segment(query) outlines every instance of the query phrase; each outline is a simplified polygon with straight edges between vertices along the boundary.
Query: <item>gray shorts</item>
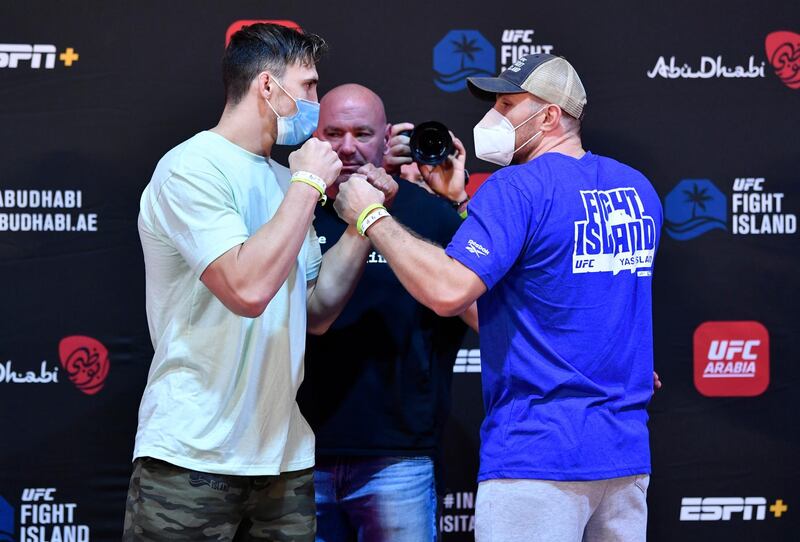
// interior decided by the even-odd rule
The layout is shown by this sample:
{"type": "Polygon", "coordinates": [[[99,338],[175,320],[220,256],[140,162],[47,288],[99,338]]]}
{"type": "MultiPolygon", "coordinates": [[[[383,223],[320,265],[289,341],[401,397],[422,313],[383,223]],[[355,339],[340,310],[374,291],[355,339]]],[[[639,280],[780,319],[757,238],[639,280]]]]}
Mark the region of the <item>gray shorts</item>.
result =
{"type": "Polygon", "coordinates": [[[520,479],[506,479],[488,480],[479,484],[476,506],[476,542],[644,542],[646,538],[647,510],[646,497],[649,480],[648,474],[594,481],[572,482],[520,479]]]}

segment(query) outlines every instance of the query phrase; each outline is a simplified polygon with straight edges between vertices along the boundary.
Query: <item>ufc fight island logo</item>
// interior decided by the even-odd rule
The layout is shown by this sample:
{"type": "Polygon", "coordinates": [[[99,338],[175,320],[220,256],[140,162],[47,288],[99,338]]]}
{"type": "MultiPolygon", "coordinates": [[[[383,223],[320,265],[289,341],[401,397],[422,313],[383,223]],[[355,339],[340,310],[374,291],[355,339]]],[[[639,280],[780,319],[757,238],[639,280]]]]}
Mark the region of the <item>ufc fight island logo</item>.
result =
{"type": "Polygon", "coordinates": [[[694,382],[697,390],[703,395],[711,397],[752,396],[760,395],[767,389],[769,382],[769,337],[767,329],[759,322],[705,322],[698,327],[694,334],[694,382]]]}
{"type": "Polygon", "coordinates": [[[585,220],[575,221],[575,241],[573,257],[573,273],[611,272],[615,275],[622,271],[638,272],[638,276],[650,276],[654,258],[656,239],[656,229],[655,222],[651,216],[646,215],[642,201],[635,188],[620,188],[606,191],[597,190],[579,191],[585,210],[585,220]]]}

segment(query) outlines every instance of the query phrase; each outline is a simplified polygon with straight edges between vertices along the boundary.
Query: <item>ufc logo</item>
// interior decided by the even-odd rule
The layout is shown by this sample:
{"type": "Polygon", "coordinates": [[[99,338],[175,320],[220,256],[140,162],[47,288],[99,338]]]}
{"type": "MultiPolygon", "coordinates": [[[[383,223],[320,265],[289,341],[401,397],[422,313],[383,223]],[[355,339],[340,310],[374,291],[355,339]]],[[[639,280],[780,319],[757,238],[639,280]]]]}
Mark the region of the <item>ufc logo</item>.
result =
{"type": "Polygon", "coordinates": [[[17,68],[20,61],[30,61],[30,68],[37,69],[41,68],[42,54],[45,58],[45,69],[53,69],[55,65],[56,51],[56,46],[49,44],[0,44],[0,68],[17,68]]]}
{"type": "Polygon", "coordinates": [[[532,37],[534,33],[534,30],[526,30],[519,29],[515,30],[504,30],[503,32],[502,41],[505,43],[532,43],[532,37]]]}
{"type": "Polygon", "coordinates": [[[54,499],[52,495],[56,492],[56,488],[24,488],[22,495],[22,501],[26,502],[47,501],[53,501],[54,499]]]}
{"type": "Polygon", "coordinates": [[[761,340],[750,340],[746,341],[740,340],[713,340],[709,348],[708,356],[708,360],[712,361],[729,360],[733,360],[737,353],[741,353],[741,360],[757,360],[757,355],[752,353],[753,348],[760,346],[761,340]]]}
{"type": "Polygon", "coordinates": [[[681,505],[680,521],[730,521],[734,514],[742,513],[742,519],[748,521],[753,519],[753,507],[756,507],[756,520],[764,520],[766,511],[766,499],[762,497],[749,497],[745,498],[733,497],[710,497],[706,498],[683,498],[681,505]]]}
{"type": "Polygon", "coordinates": [[[754,191],[762,191],[763,189],[764,178],[736,178],[734,182],[733,191],[741,191],[745,192],[751,189],[754,191]]]}

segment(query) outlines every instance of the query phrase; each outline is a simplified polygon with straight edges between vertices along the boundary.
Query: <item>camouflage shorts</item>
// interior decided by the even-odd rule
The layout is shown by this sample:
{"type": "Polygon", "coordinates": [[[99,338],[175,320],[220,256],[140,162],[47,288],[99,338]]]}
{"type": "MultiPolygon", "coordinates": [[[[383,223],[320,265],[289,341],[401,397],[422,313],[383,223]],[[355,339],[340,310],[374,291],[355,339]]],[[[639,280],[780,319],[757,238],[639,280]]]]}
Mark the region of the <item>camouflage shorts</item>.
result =
{"type": "Polygon", "coordinates": [[[186,469],[152,458],[140,458],[135,461],[127,498],[123,541],[235,541],[262,540],[296,542],[313,542],[316,526],[313,478],[313,469],[284,473],[274,476],[240,476],[209,474],[186,469]]]}

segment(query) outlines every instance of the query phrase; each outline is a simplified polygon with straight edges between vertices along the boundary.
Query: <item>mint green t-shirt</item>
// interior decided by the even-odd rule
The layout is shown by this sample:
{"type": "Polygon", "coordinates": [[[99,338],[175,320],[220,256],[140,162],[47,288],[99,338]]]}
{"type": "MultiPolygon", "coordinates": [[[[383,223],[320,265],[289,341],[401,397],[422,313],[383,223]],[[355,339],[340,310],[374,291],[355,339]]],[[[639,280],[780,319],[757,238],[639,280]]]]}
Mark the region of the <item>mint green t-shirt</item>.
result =
{"type": "Polygon", "coordinates": [[[150,333],[155,351],[140,408],[134,458],[148,456],[198,471],[239,475],[270,475],[308,468],[314,465],[314,435],[296,405],[296,394],[303,377],[303,359],[305,350],[307,282],[317,278],[322,257],[316,235],[311,227],[291,272],[262,315],[253,319],[235,315],[198,280],[208,265],[227,251],[245,241],[274,216],[288,188],[290,174],[286,168],[269,159],[251,153],[215,133],[205,130],[171,150],[161,159],[141,198],[138,225],[146,266],[146,307],[150,333]]]}

